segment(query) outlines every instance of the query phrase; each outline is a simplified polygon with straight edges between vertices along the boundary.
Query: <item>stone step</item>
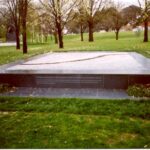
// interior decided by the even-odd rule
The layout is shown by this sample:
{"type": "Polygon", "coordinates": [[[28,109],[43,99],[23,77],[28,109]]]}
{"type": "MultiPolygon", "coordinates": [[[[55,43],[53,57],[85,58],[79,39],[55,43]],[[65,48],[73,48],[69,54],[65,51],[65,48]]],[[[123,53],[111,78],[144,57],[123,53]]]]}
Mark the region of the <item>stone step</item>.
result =
{"type": "Polygon", "coordinates": [[[11,92],[4,93],[0,93],[0,96],[11,96],[19,97],[17,96],[24,97],[35,97],[58,98],[76,98],[93,99],[109,99],[115,100],[132,99],[132,97],[128,96],[128,95],[125,90],[116,90],[100,89],[86,88],[81,89],[77,88],[71,89],[73,88],[40,88],[22,87],[18,87],[15,91],[11,92]]]}

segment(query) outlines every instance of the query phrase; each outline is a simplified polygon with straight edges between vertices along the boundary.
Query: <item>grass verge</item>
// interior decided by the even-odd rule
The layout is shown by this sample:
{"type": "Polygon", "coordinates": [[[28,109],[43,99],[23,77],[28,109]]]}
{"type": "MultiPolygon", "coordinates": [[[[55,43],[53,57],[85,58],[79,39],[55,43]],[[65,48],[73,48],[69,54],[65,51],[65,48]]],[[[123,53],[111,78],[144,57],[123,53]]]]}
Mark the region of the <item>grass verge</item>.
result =
{"type": "Polygon", "coordinates": [[[150,108],[150,101],[132,101],[126,100],[122,101],[104,100],[70,99],[60,99],[34,98],[0,97],[0,148],[150,148],[150,108]]]}

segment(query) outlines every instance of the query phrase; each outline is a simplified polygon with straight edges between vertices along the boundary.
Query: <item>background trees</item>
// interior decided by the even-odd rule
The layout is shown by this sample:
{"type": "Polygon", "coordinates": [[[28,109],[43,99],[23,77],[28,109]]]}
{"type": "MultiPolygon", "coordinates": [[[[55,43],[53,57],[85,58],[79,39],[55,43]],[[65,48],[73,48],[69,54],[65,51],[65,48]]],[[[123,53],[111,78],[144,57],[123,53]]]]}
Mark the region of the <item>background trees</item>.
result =
{"type": "Polygon", "coordinates": [[[93,42],[94,41],[93,32],[94,26],[95,16],[97,11],[101,11],[107,4],[107,0],[81,0],[81,3],[83,3],[84,9],[86,13],[86,15],[89,31],[89,42],[93,42]]]}
{"type": "Polygon", "coordinates": [[[0,0],[2,6],[3,4],[3,9],[7,10],[8,13],[5,12],[7,11],[1,11],[1,15],[3,13],[4,17],[5,16],[7,15],[9,19],[6,19],[10,21],[11,20],[15,28],[16,38],[16,49],[20,49],[20,29],[22,30],[23,40],[22,39],[23,43],[23,53],[27,53],[27,38],[26,36],[27,32],[26,34],[27,27],[26,29],[27,17],[27,13],[29,4],[31,0],[0,0]]]}
{"type": "Polygon", "coordinates": [[[103,11],[99,14],[101,17],[101,23],[100,21],[101,29],[102,29],[108,32],[109,30],[113,31],[112,30],[114,31],[116,36],[116,40],[120,39],[119,38],[119,32],[123,26],[127,24],[128,22],[129,21],[125,19],[123,12],[121,8],[121,4],[119,3],[117,4],[115,4],[111,5],[111,7],[103,9],[103,11]]]}
{"type": "Polygon", "coordinates": [[[144,40],[142,41],[147,42],[148,42],[148,24],[150,17],[150,1],[148,0],[138,0],[139,6],[141,8],[141,12],[140,19],[142,23],[143,21],[144,25],[144,40]]]}
{"type": "Polygon", "coordinates": [[[3,7],[3,11],[1,11],[1,15],[2,13],[4,17],[5,16],[7,15],[7,18],[10,18],[7,20],[12,20],[13,24],[15,28],[16,38],[16,49],[20,49],[20,37],[19,39],[20,33],[20,0],[1,0],[1,4],[3,7]],[[7,14],[6,12],[7,10],[7,14]]]}
{"type": "Polygon", "coordinates": [[[123,16],[127,23],[131,23],[133,26],[136,26],[137,18],[140,16],[141,12],[141,8],[135,5],[131,5],[122,9],[123,16]]]}
{"type": "Polygon", "coordinates": [[[2,7],[0,7],[0,38],[4,38],[6,35],[6,33],[8,21],[9,20],[8,13],[6,9],[2,7]]]}
{"type": "Polygon", "coordinates": [[[114,31],[116,35],[116,40],[118,40],[119,36],[119,32],[122,27],[123,26],[127,24],[127,22],[124,17],[123,15],[122,8],[122,4],[121,3],[117,3],[116,5],[115,3],[111,10],[112,18],[112,28],[114,31]]]}
{"type": "Polygon", "coordinates": [[[72,9],[75,5],[77,1],[78,0],[71,0],[73,1],[67,0],[50,0],[44,1],[40,0],[41,3],[50,14],[54,21],[58,36],[59,46],[59,48],[63,48],[64,47],[63,38],[63,32],[64,26],[68,20],[69,16],[70,13],[72,9]]]}
{"type": "Polygon", "coordinates": [[[81,3],[81,0],[76,7],[77,9],[71,11],[70,15],[69,16],[70,18],[66,25],[68,30],[69,30],[70,33],[80,33],[81,37],[81,41],[85,41],[84,40],[83,34],[85,30],[87,27],[86,22],[87,24],[86,20],[87,22],[86,17],[86,13],[84,9],[83,3],[81,3]]]}
{"type": "Polygon", "coordinates": [[[20,50],[20,35],[22,35],[23,49],[23,53],[27,53],[27,41],[36,42],[47,42],[48,36],[50,35],[54,35],[55,43],[59,43],[59,48],[64,48],[64,43],[63,39],[64,29],[67,29],[67,33],[80,33],[81,37],[81,41],[85,40],[83,36],[84,32],[88,32],[88,41],[90,42],[94,41],[93,33],[98,32],[102,30],[109,31],[115,31],[116,39],[117,41],[119,37],[119,31],[125,26],[129,23],[132,27],[136,27],[138,21],[140,26],[143,22],[144,28],[144,42],[148,41],[148,22],[150,18],[150,0],[138,0],[139,6],[132,5],[127,7],[123,7],[118,3],[113,2],[109,0],[35,0],[0,0],[0,36],[3,36],[10,24],[15,28],[16,40],[16,48],[20,50]]]}

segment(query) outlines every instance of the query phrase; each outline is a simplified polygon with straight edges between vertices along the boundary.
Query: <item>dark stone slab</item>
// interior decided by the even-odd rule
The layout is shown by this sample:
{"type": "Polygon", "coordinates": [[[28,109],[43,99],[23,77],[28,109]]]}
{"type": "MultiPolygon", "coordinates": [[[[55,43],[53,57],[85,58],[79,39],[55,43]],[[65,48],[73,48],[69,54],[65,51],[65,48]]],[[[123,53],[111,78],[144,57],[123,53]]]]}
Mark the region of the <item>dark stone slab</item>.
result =
{"type": "Polygon", "coordinates": [[[129,85],[140,84],[150,84],[150,59],[146,58],[141,55],[134,53],[112,53],[102,52],[104,53],[96,52],[76,53],[70,52],[72,53],[52,53],[46,54],[22,61],[18,61],[18,62],[6,65],[0,67],[0,83],[6,83],[10,84],[14,86],[23,87],[38,87],[59,88],[92,88],[115,89],[127,89],[129,85]]]}
{"type": "Polygon", "coordinates": [[[14,86],[21,87],[38,87],[65,88],[95,88],[114,89],[128,89],[126,88],[130,85],[139,84],[149,84],[150,82],[150,76],[148,75],[92,75],[94,74],[89,75],[81,74],[78,75],[74,74],[66,75],[52,74],[48,75],[42,74],[38,75],[32,74],[34,75],[26,74],[0,74],[0,83],[7,83],[14,86]]]}
{"type": "Polygon", "coordinates": [[[113,75],[104,75],[104,88],[107,89],[114,89],[112,88],[119,89],[126,89],[128,86],[129,85],[128,80],[129,76],[127,75],[115,75],[111,74],[113,75]]]}

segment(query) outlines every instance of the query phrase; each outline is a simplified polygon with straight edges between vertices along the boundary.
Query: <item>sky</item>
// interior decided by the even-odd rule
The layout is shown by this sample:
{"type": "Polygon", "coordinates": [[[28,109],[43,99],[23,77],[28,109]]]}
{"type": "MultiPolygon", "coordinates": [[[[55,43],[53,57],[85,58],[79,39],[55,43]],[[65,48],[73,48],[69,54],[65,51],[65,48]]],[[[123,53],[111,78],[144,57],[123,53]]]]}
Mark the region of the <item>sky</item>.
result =
{"type": "MultiPolygon", "coordinates": [[[[121,2],[122,3],[126,6],[132,5],[136,5],[139,6],[138,1],[139,0],[112,0],[116,2],[121,2]]],[[[34,0],[36,2],[40,0],[34,0]]]]}
{"type": "Polygon", "coordinates": [[[120,2],[126,5],[130,5],[135,4],[133,5],[138,5],[138,0],[115,0],[113,1],[120,2]]]}

